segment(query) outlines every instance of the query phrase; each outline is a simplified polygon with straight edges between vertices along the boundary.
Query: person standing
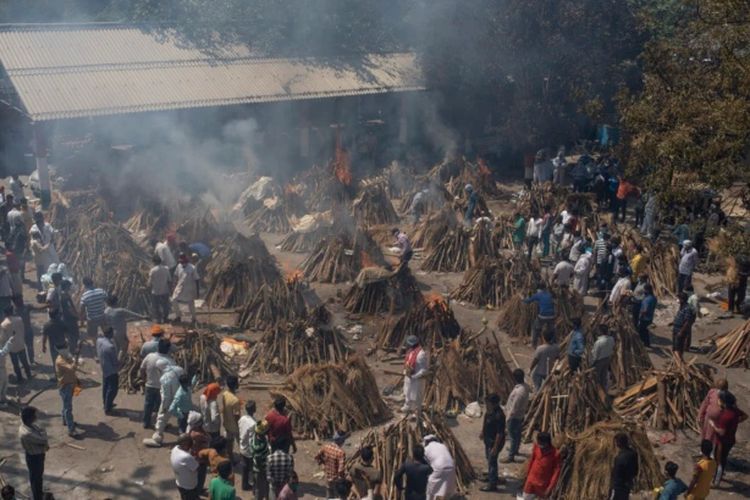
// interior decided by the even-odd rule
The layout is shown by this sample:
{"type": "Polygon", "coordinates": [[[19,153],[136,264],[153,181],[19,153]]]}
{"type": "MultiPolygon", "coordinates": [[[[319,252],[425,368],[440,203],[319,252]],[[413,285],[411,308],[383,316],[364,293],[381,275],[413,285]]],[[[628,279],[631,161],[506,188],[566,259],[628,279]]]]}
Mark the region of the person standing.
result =
{"type": "Polygon", "coordinates": [[[119,307],[119,301],[117,295],[110,295],[106,300],[106,305],[104,313],[106,324],[114,330],[114,341],[117,345],[119,351],[124,352],[128,352],[129,347],[129,342],[127,332],[127,322],[131,320],[146,320],[148,318],[122,307],[119,307]]]}
{"type": "Polygon", "coordinates": [[[287,400],[282,397],[277,397],[274,401],[272,409],[267,414],[265,419],[269,426],[268,437],[269,442],[272,447],[277,440],[283,438],[285,447],[283,450],[288,453],[290,448],[296,453],[297,451],[296,443],[293,434],[291,420],[286,409],[287,400]]]}
{"type": "Polygon", "coordinates": [[[80,317],[74,303],[71,291],[72,283],[68,280],[63,280],[60,286],[60,292],[59,296],[62,319],[66,326],[66,338],[71,352],[78,352],[79,348],[79,329],[80,317]]]}
{"type": "Polygon", "coordinates": [[[538,218],[535,213],[532,213],[527,222],[526,229],[527,259],[530,261],[534,252],[534,249],[539,242],[540,231],[541,227],[541,218],[538,218]]]}
{"type": "Polygon", "coordinates": [[[175,315],[175,322],[181,322],[181,304],[187,304],[191,316],[192,324],[196,324],[195,301],[198,297],[199,293],[199,276],[196,269],[185,254],[180,254],[175,272],[176,284],[171,297],[172,305],[175,315]]]}
{"type": "Polygon", "coordinates": [[[269,496],[270,500],[276,500],[284,486],[293,480],[294,472],[294,459],[292,455],[284,451],[284,449],[289,449],[290,444],[286,437],[278,437],[271,445],[272,453],[268,456],[266,466],[266,471],[269,487],[269,496]]]}
{"type": "Polygon", "coordinates": [[[221,397],[219,401],[219,409],[226,439],[228,452],[230,459],[233,459],[233,453],[235,442],[239,441],[239,429],[238,424],[241,414],[241,404],[239,398],[235,395],[239,387],[239,382],[236,376],[231,375],[226,378],[226,389],[221,393],[221,397]]]}
{"type": "Polygon", "coordinates": [[[610,500],[628,500],[639,470],[638,457],[637,453],[630,447],[628,435],[624,433],[617,433],[614,437],[614,442],[618,450],[612,469],[610,481],[610,500]]]}
{"type": "Polygon", "coordinates": [[[687,301],[688,298],[685,292],[678,293],[679,308],[673,321],[672,332],[672,344],[673,350],[681,359],[685,350],[689,350],[691,339],[692,326],[695,320],[695,314],[687,301]]]}
{"type": "Polygon", "coordinates": [[[451,498],[456,490],[456,478],[455,463],[450,451],[443,443],[439,442],[435,435],[428,435],[423,438],[424,453],[425,459],[433,470],[428,479],[426,495],[428,500],[434,500],[438,498],[451,498]]]}
{"type": "Polygon", "coordinates": [[[38,290],[42,292],[42,277],[53,263],[55,263],[50,249],[51,245],[50,243],[44,244],[42,241],[42,235],[39,233],[32,233],[29,245],[33,258],[35,266],[37,279],[36,285],[38,290]]]}
{"type": "Polygon", "coordinates": [[[433,471],[429,464],[426,461],[424,448],[420,445],[415,445],[412,454],[412,460],[401,465],[394,475],[394,483],[400,495],[403,490],[405,500],[426,500],[426,491],[429,478],[433,471]],[[406,486],[403,485],[403,476],[406,476],[406,486]]]}
{"type": "Polygon", "coordinates": [[[614,286],[613,286],[608,299],[609,306],[613,311],[617,309],[618,310],[626,305],[630,295],[631,281],[629,277],[628,269],[624,268],[620,268],[618,271],[618,279],[614,286]]]}
{"type": "Polygon", "coordinates": [[[170,309],[169,300],[171,274],[168,266],[164,264],[158,255],[154,255],[153,260],[154,266],[150,269],[148,279],[148,285],[151,291],[152,319],[158,323],[166,323],[168,319],[170,309]]]}
{"type": "Polygon", "coordinates": [[[171,272],[176,267],[177,263],[174,255],[178,248],[176,236],[174,233],[168,233],[166,237],[165,241],[156,243],[154,247],[154,254],[159,257],[162,264],[166,265],[171,272]]]}
{"type": "Polygon", "coordinates": [[[728,391],[728,381],[724,378],[719,378],[714,381],[714,387],[709,390],[699,409],[698,422],[701,428],[701,439],[713,442],[715,433],[709,422],[718,418],[722,409],[719,400],[719,394],[723,391],[728,391]]]}
{"type": "Polygon", "coordinates": [[[337,481],[345,479],[346,468],[345,470],[346,456],[342,447],[346,438],[344,434],[336,430],[331,442],[324,445],[315,456],[315,460],[318,464],[323,466],[324,475],[327,485],[327,494],[329,498],[335,495],[334,487],[337,481]]]}
{"type": "Polygon", "coordinates": [[[197,488],[200,493],[204,490],[205,482],[207,471],[208,462],[200,458],[200,452],[208,448],[210,443],[209,437],[203,427],[203,421],[200,413],[194,411],[190,411],[187,418],[188,427],[187,432],[192,440],[192,444],[190,452],[193,457],[197,460],[199,465],[197,473],[198,484],[197,488]]]}
{"type": "Polygon", "coordinates": [[[179,429],[181,433],[187,432],[188,422],[187,422],[189,414],[192,409],[191,390],[190,378],[187,374],[183,372],[178,379],[179,384],[169,408],[169,413],[177,419],[179,429]]]}
{"type": "Polygon", "coordinates": [[[662,488],[657,500],[678,500],[678,496],[687,491],[688,487],[681,479],[676,476],[679,466],[675,463],[669,460],[665,465],[664,473],[667,478],[667,480],[662,488]]]}
{"type": "Polygon", "coordinates": [[[498,479],[498,457],[500,452],[504,446],[505,439],[506,416],[500,405],[500,397],[493,393],[486,396],[486,411],[484,417],[480,440],[482,440],[485,448],[485,455],[488,462],[487,486],[480,488],[480,491],[487,492],[497,491],[498,479]]]}
{"type": "Polygon", "coordinates": [[[21,423],[18,431],[19,439],[25,454],[26,465],[28,469],[32,500],[43,500],[44,496],[43,487],[43,478],[46,453],[49,449],[49,443],[46,431],[37,425],[37,408],[30,406],[25,406],[21,412],[21,423]]]}
{"type": "Polygon", "coordinates": [[[537,303],[538,307],[538,312],[532,328],[532,340],[531,338],[532,347],[536,348],[541,334],[545,331],[551,331],[554,327],[555,313],[554,300],[545,283],[541,280],[537,286],[537,292],[531,296],[522,301],[526,304],[537,303]]]}
{"type": "Polygon", "coordinates": [[[740,314],[742,311],[742,307],[745,302],[748,279],[750,275],[750,258],[744,254],[731,259],[727,270],[728,292],[728,312],[740,314]]]}
{"type": "MultiPolygon", "coordinates": [[[[54,237],[59,233],[49,223],[45,222],[43,213],[39,211],[34,213],[34,223],[30,230],[30,235],[33,241],[35,238],[35,234],[39,234],[40,247],[44,247],[51,264],[52,263],[60,263],[54,242],[54,237]]],[[[43,274],[48,270],[45,267],[43,274]]]]}
{"type": "Polygon", "coordinates": [[[113,340],[114,334],[112,327],[105,328],[103,336],[98,338],[96,342],[96,349],[102,372],[102,393],[104,414],[108,415],[112,414],[119,387],[119,360],[118,348],[113,340]]]}
{"type": "Polygon", "coordinates": [[[553,276],[554,280],[561,289],[566,290],[569,288],[572,276],[574,272],[574,267],[567,259],[563,258],[555,267],[553,272],[553,276]]]}
{"type": "Polygon", "coordinates": [[[414,412],[419,422],[420,421],[427,373],[429,368],[429,358],[426,352],[422,347],[419,338],[414,335],[410,335],[406,340],[407,351],[404,366],[404,376],[403,389],[405,401],[402,411],[407,414],[414,412]]]}
{"type": "Polygon", "coordinates": [[[578,258],[574,268],[574,287],[579,294],[583,297],[587,295],[589,287],[589,278],[593,262],[593,258],[590,251],[584,251],[578,258]]]}
{"type": "Polygon", "coordinates": [[[681,255],[678,268],[678,293],[682,292],[688,284],[691,284],[692,279],[692,275],[699,262],[699,255],[697,250],[693,246],[692,241],[688,240],[684,240],[680,255],[681,255]]]}
{"type": "Polygon", "coordinates": [[[199,399],[199,407],[203,417],[204,427],[209,436],[213,439],[220,435],[221,427],[221,414],[219,410],[218,402],[217,398],[221,392],[221,387],[217,382],[212,382],[205,387],[199,399]]]}
{"type": "Polygon", "coordinates": [[[651,346],[649,328],[653,321],[657,304],[657,300],[654,294],[652,284],[648,283],[643,288],[644,294],[639,311],[638,324],[637,328],[640,339],[647,348],[651,346]]]}
{"type": "Polygon", "coordinates": [[[545,498],[549,497],[557,483],[560,474],[561,462],[560,456],[558,450],[553,446],[550,434],[546,432],[539,432],[536,437],[536,441],[533,447],[527,470],[528,471],[523,488],[524,499],[545,498]]]}
{"type": "Polygon", "coordinates": [[[701,458],[697,463],[690,483],[686,493],[687,500],[705,500],[709,495],[713,480],[717,471],[717,462],[712,458],[713,452],[713,445],[711,441],[706,440],[702,440],[700,445],[701,451],[701,458]]]}
{"type": "Polygon", "coordinates": [[[723,478],[729,454],[736,442],[736,433],[739,423],[743,422],[749,417],[745,413],[738,408],[736,402],[736,397],[728,391],[721,391],[719,394],[719,403],[721,411],[718,417],[714,419],[709,419],[708,422],[714,432],[714,455],[718,462],[718,468],[717,473],[714,479],[714,486],[718,486],[723,478]]]}
{"type": "Polygon", "coordinates": [[[467,184],[465,187],[465,191],[467,196],[467,208],[464,217],[464,222],[466,226],[470,226],[472,222],[478,201],[479,197],[471,184],[467,184]]]}
{"type": "Polygon", "coordinates": [[[236,490],[231,480],[232,470],[232,466],[231,462],[222,462],[217,467],[218,475],[212,479],[209,485],[209,498],[212,500],[236,500],[236,490]]]}
{"type": "Polygon", "coordinates": [[[349,471],[349,476],[359,498],[374,499],[383,499],[382,492],[383,472],[373,465],[374,459],[373,449],[369,446],[360,448],[359,461],[351,465],[349,471]]]}
{"type": "Polygon", "coordinates": [[[256,402],[251,400],[245,404],[245,410],[246,414],[240,418],[238,424],[240,453],[243,462],[242,479],[242,489],[250,492],[253,488],[251,481],[253,473],[252,450],[251,445],[257,425],[254,415],[256,410],[256,402]]]}
{"type": "Polygon", "coordinates": [[[526,221],[523,216],[520,212],[516,212],[514,219],[512,237],[513,244],[515,250],[520,250],[523,244],[526,232],[526,221]]]}
{"type": "Polygon", "coordinates": [[[593,253],[596,265],[596,285],[599,290],[606,290],[608,285],[609,278],[608,269],[608,261],[609,251],[608,246],[610,235],[605,232],[601,232],[598,239],[594,242],[593,253]]]}
{"type": "MultiPolygon", "coordinates": [[[[42,326],[42,352],[46,354],[48,343],[51,357],[52,366],[54,366],[58,353],[56,347],[57,345],[66,344],[66,340],[68,329],[64,322],[61,320],[59,311],[48,311],[49,320],[42,326]]],[[[52,376],[51,381],[56,381],[56,377],[52,376]]]]}
{"type": "Polygon", "coordinates": [[[0,408],[5,408],[8,403],[6,395],[8,383],[8,378],[6,368],[6,359],[5,359],[9,352],[12,339],[8,339],[0,350],[0,408]]]}
{"type": "Polygon", "coordinates": [[[81,321],[86,320],[86,326],[87,338],[94,343],[97,337],[99,329],[103,330],[106,324],[105,311],[107,295],[103,289],[95,287],[92,278],[88,277],[84,277],[82,281],[85,289],[80,299],[81,317],[81,321]]]}
{"type": "Polygon", "coordinates": [[[644,273],[646,269],[647,258],[643,253],[643,247],[639,244],[635,244],[634,254],[629,263],[634,281],[641,277],[644,273]]]}
{"type": "Polygon", "coordinates": [[[3,339],[0,343],[10,340],[9,352],[16,378],[16,384],[23,383],[24,380],[21,368],[22,365],[27,378],[30,380],[32,376],[30,367],[26,352],[24,324],[20,317],[14,315],[14,308],[11,305],[4,310],[5,319],[0,324],[3,339]]]}
{"type": "Polygon", "coordinates": [[[565,170],[567,166],[567,162],[565,158],[565,148],[561,146],[558,151],[557,156],[552,160],[553,168],[553,182],[558,185],[563,185],[565,182],[565,170]]]}
{"type": "Polygon", "coordinates": [[[151,439],[153,443],[145,443],[151,446],[155,444],[157,447],[162,445],[164,433],[171,414],[170,409],[181,386],[181,379],[185,372],[183,368],[174,364],[170,364],[164,370],[163,375],[159,378],[160,390],[160,396],[161,402],[157,414],[155,429],[151,439]]]}
{"type": "Polygon", "coordinates": [[[516,368],[512,374],[515,385],[508,397],[505,407],[505,411],[507,416],[507,427],[510,440],[508,455],[503,463],[513,463],[515,458],[519,451],[521,440],[523,422],[528,407],[530,391],[524,380],[524,373],[522,369],[516,368]]]}
{"type": "Polygon", "coordinates": [[[621,222],[624,222],[626,218],[628,198],[632,195],[636,188],[625,178],[620,178],[620,179],[616,194],[616,206],[614,212],[614,220],[616,221],[619,214],[621,222]]]}
{"type": "Polygon", "coordinates": [[[543,333],[544,343],[536,348],[531,364],[530,369],[535,388],[538,391],[551,371],[560,353],[560,349],[554,339],[554,332],[548,330],[543,333]]]}
{"type": "Polygon", "coordinates": [[[395,245],[400,249],[401,253],[399,259],[399,267],[407,266],[413,255],[413,251],[411,243],[408,237],[404,232],[397,228],[392,229],[392,233],[396,240],[395,245]]]}
{"type": "Polygon", "coordinates": [[[591,353],[591,359],[596,380],[603,389],[607,392],[609,377],[609,370],[612,356],[614,353],[615,341],[606,325],[600,325],[599,334],[593,345],[591,353]]]}
{"type": "Polygon", "coordinates": [[[646,295],[645,288],[649,281],[648,275],[644,273],[638,276],[637,280],[634,285],[630,298],[630,302],[631,314],[633,319],[633,323],[636,328],[638,328],[642,303],[646,295]]]}
{"type": "Polygon", "coordinates": [[[250,444],[251,454],[251,460],[253,468],[253,483],[254,487],[253,492],[255,500],[267,500],[269,493],[269,485],[266,470],[267,459],[269,454],[269,445],[267,437],[269,426],[267,420],[263,420],[257,424],[250,444]]]}
{"type": "Polygon", "coordinates": [[[572,321],[573,329],[570,334],[570,339],[567,351],[567,356],[569,369],[574,372],[580,369],[582,360],[585,353],[585,338],[582,329],[582,323],[580,318],[573,318],[572,321]]]}
{"type": "Polygon", "coordinates": [[[25,197],[24,193],[24,189],[25,185],[23,183],[19,178],[19,174],[12,174],[9,182],[9,186],[11,193],[16,200],[20,200],[25,197]]]}
{"type": "Polygon", "coordinates": [[[551,208],[548,204],[543,207],[544,211],[540,227],[540,236],[542,247],[542,257],[546,257],[549,256],[550,250],[550,242],[554,221],[554,219],[551,213],[551,208]]]}
{"type": "Polygon", "coordinates": [[[171,450],[170,457],[170,461],[175,477],[175,482],[179,492],[181,500],[198,500],[200,492],[198,490],[198,462],[190,453],[193,442],[189,435],[185,434],[181,434],[178,438],[176,446],[171,450]]]}
{"type": "Polygon", "coordinates": [[[174,361],[168,356],[170,350],[171,344],[168,339],[160,339],[157,352],[148,354],[141,362],[140,371],[141,378],[145,381],[143,423],[143,428],[146,429],[152,428],[152,417],[154,412],[158,410],[161,405],[160,378],[165,372],[168,366],[173,365],[174,361]]]}
{"type": "Polygon", "coordinates": [[[58,383],[59,391],[62,401],[62,412],[63,422],[67,427],[69,437],[77,437],[76,430],[76,425],[73,414],[73,397],[74,389],[78,383],[78,379],[76,374],[77,364],[70,353],[66,344],[61,344],[56,347],[58,354],[54,365],[58,383]]]}

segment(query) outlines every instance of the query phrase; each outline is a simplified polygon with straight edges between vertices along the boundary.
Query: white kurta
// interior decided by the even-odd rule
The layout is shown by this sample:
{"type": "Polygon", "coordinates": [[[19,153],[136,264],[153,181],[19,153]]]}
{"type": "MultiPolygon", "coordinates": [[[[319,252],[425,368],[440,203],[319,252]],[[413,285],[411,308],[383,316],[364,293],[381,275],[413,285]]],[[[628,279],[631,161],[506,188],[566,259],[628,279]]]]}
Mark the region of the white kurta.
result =
{"type": "Polygon", "coordinates": [[[52,263],[59,263],[59,258],[53,241],[53,237],[58,232],[48,223],[44,223],[43,227],[40,229],[38,225],[34,224],[30,230],[30,234],[37,233],[41,235],[41,239],[42,245],[49,245],[47,252],[52,263]]]}
{"type": "Polygon", "coordinates": [[[425,458],[428,464],[433,468],[433,472],[429,475],[426,493],[428,500],[434,500],[436,497],[449,498],[456,492],[456,480],[455,463],[447,447],[443,443],[432,441],[424,449],[425,458]]]}
{"type": "Polygon", "coordinates": [[[412,410],[417,410],[421,408],[425,389],[425,379],[429,366],[429,358],[427,353],[422,349],[417,356],[414,372],[411,376],[405,375],[404,380],[404,385],[403,389],[405,398],[405,406],[412,410]]]}
{"type": "Polygon", "coordinates": [[[193,265],[189,263],[184,265],[182,264],[178,265],[175,272],[177,282],[172,296],[172,300],[185,303],[194,301],[197,297],[197,288],[196,283],[199,278],[197,271],[193,265]]]}

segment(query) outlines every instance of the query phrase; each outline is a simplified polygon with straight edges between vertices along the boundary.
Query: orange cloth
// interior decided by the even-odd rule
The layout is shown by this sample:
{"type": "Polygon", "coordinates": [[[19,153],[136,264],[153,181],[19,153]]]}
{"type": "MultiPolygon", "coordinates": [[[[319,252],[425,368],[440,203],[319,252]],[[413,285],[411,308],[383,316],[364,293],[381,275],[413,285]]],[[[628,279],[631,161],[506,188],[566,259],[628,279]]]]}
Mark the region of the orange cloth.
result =
{"type": "Polygon", "coordinates": [[[523,489],[524,493],[534,494],[541,497],[545,497],[554,487],[559,477],[561,461],[558,450],[552,446],[543,451],[537,444],[534,444],[527,477],[525,484],[523,489]]]}
{"type": "Polygon", "coordinates": [[[624,200],[630,195],[634,188],[632,184],[625,180],[620,181],[616,195],[619,200],[624,200]]]}
{"type": "Polygon", "coordinates": [[[221,391],[221,388],[218,383],[210,383],[204,389],[203,393],[209,401],[217,398],[221,391]]]}

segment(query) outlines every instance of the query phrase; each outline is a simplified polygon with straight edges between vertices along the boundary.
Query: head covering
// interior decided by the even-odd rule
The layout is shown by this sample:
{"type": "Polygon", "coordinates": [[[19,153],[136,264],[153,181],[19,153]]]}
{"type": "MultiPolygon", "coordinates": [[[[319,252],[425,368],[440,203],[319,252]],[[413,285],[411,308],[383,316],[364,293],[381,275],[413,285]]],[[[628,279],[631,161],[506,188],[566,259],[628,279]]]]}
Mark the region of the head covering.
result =
{"type": "Polygon", "coordinates": [[[429,443],[433,441],[437,441],[438,439],[435,435],[431,434],[424,436],[423,441],[423,446],[425,446],[429,443]]]}
{"type": "Polygon", "coordinates": [[[165,332],[162,326],[158,324],[153,324],[151,327],[150,332],[152,336],[156,336],[163,335],[165,332]]]}
{"type": "Polygon", "coordinates": [[[268,432],[269,428],[269,424],[268,424],[267,420],[264,419],[257,424],[255,428],[255,434],[258,435],[264,435],[268,432]]]}
{"type": "Polygon", "coordinates": [[[406,341],[406,345],[409,347],[413,347],[419,344],[419,339],[416,335],[411,335],[407,337],[406,341]]]}
{"type": "Polygon", "coordinates": [[[683,246],[689,248],[690,248],[694,245],[693,244],[691,240],[684,240],[683,242],[683,246]]]}
{"type": "Polygon", "coordinates": [[[219,384],[214,382],[207,385],[204,390],[203,393],[209,401],[215,399],[221,393],[221,388],[219,384]]]}
{"type": "Polygon", "coordinates": [[[187,422],[188,426],[188,432],[193,428],[200,426],[202,423],[202,415],[198,412],[191,410],[188,414],[187,422]]]}
{"type": "Polygon", "coordinates": [[[465,190],[468,192],[472,192],[473,190],[473,186],[470,184],[466,184],[465,186],[465,190]]]}

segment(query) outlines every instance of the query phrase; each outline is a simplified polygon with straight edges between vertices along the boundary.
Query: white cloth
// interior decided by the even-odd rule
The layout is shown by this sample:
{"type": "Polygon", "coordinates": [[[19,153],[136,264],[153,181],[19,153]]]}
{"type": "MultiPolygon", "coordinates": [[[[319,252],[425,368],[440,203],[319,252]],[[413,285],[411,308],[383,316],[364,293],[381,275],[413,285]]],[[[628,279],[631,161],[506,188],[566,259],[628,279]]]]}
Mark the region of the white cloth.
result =
{"type": "Polygon", "coordinates": [[[13,341],[9,339],[3,345],[2,349],[0,349],[0,402],[5,402],[8,383],[7,373],[6,368],[6,359],[8,354],[10,350],[10,343],[13,341]]]}
{"type": "Polygon", "coordinates": [[[205,431],[209,433],[218,433],[221,428],[221,416],[219,410],[218,403],[216,399],[208,401],[205,395],[201,394],[199,401],[200,410],[203,417],[203,426],[205,431]]]}
{"type": "Polygon", "coordinates": [[[244,415],[238,420],[240,452],[244,457],[251,458],[251,443],[255,435],[255,430],[257,423],[255,419],[248,415],[244,415]]]}
{"type": "Polygon", "coordinates": [[[141,364],[141,371],[145,371],[146,375],[145,386],[151,388],[155,388],[157,389],[161,387],[160,380],[169,365],[173,365],[174,361],[168,356],[156,352],[148,354],[143,360],[141,364]]]}
{"type": "Polygon", "coordinates": [[[198,468],[199,464],[196,460],[188,451],[182,450],[179,446],[175,446],[172,450],[170,456],[170,460],[175,476],[175,481],[177,486],[184,489],[191,490],[198,486],[198,468]]]}
{"type": "Polygon", "coordinates": [[[679,273],[685,275],[692,275],[699,261],[699,256],[697,250],[693,248],[688,249],[684,248],[681,251],[681,258],[679,264],[679,273]]]}
{"type": "Polygon", "coordinates": [[[626,291],[630,289],[631,282],[630,278],[626,277],[621,277],[615,284],[612,289],[609,298],[609,302],[610,306],[614,306],[619,304],[626,291]]]}
{"type": "Polygon", "coordinates": [[[2,333],[0,336],[0,345],[4,345],[10,339],[10,344],[9,348],[10,352],[15,353],[22,352],[25,348],[25,333],[22,319],[17,316],[13,316],[4,319],[0,325],[0,329],[2,333]]]}
{"type": "Polygon", "coordinates": [[[568,287],[570,283],[571,277],[574,271],[574,267],[569,261],[563,260],[558,263],[554,269],[553,274],[556,278],[558,285],[562,287],[568,287]]]}
{"type": "Polygon", "coordinates": [[[592,363],[601,359],[609,358],[613,355],[614,351],[615,342],[613,337],[609,335],[600,335],[596,340],[592,348],[591,357],[592,363]]]}
{"type": "Polygon", "coordinates": [[[432,500],[438,497],[449,498],[456,492],[456,480],[455,463],[447,447],[442,443],[434,441],[427,444],[424,449],[425,458],[428,464],[432,467],[433,471],[429,477],[426,492],[428,500],[432,500]]]}
{"type": "Polygon", "coordinates": [[[410,377],[405,375],[403,388],[405,399],[405,405],[408,409],[418,411],[421,409],[425,388],[425,377],[429,368],[429,357],[425,350],[421,350],[417,356],[414,371],[410,377]]]}
{"type": "Polygon", "coordinates": [[[176,266],[176,261],[174,256],[167,242],[158,242],[155,246],[154,251],[157,256],[161,259],[162,264],[166,265],[170,270],[176,266]]]}
{"type": "Polygon", "coordinates": [[[528,237],[540,237],[541,225],[542,218],[536,218],[530,217],[527,222],[526,235],[528,237]]]}
{"type": "Polygon", "coordinates": [[[445,444],[437,441],[430,441],[424,448],[424,455],[427,462],[434,470],[438,470],[455,469],[455,462],[449,450],[445,444]]]}
{"type": "Polygon", "coordinates": [[[154,295],[169,295],[170,289],[169,285],[170,279],[170,274],[169,267],[163,264],[161,264],[151,268],[149,272],[149,284],[151,288],[151,293],[154,295]]]}
{"type": "Polygon", "coordinates": [[[178,265],[175,271],[176,281],[176,285],[172,295],[172,300],[185,303],[192,302],[197,298],[197,281],[200,279],[198,273],[192,263],[178,265]]]}
{"type": "Polygon", "coordinates": [[[39,226],[35,223],[30,230],[31,239],[33,240],[33,234],[37,233],[41,235],[41,239],[42,245],[49,245],[48,249],[50,260],[54,263],[58,263],[59,259],[53,240],[54,235],[58,233],[50,224],[45,222],[40,230],[39,226]]]}
{"type": "Polygon", "coordinates": [[[31,240],[30,247],[37,269],[44,271],[48,269],[50,265],[58,263],[53,260],[54,256],[50,250],[50,245],[45,245],[38,240],[31,240]]]}
{"type": "Polygon", "coordinates": [[[169,365],[160,379],[160,387],[161,403],[157,415],[155,426],[155,431],[153,438],[155,441],[160,442],[167,424],[171,415],[169,409],[180,386],[179,379],[184,372],[183,368],[176,365],[169,365]]]}

